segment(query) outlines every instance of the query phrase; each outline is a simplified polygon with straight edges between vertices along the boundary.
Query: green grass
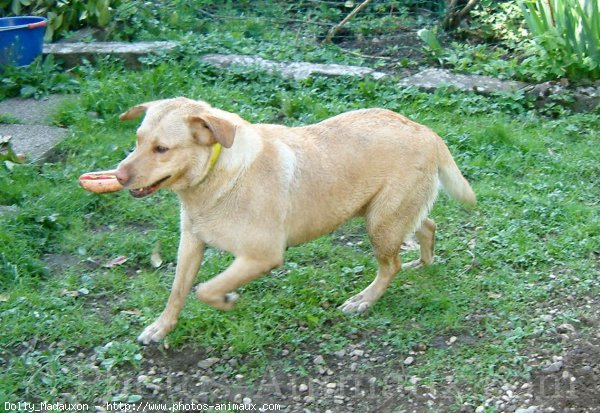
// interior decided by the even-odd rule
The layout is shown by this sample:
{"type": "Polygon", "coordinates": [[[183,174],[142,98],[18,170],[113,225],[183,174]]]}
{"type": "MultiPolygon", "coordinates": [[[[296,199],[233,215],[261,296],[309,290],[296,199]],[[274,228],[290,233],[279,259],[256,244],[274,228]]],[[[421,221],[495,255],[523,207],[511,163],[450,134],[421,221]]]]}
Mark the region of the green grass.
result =
{"type": "MultiPolygon", "coordinates": [[[[290,125],[313,122],[353,108],[381,106],[399,111],[433,128],[447,141],[460,166],[479,196],[477,209],[465,209],[441,195],[431,215],[438,223],[437,262],[429,268],[401,273],[377,305],[364,317],[343,316],[336,307],[371,282],[376,266],[360,220],[353,221],[335,233],[287,251],[285,266],[241,289],[241,298],[235,311],[223,314],[189,297],[176,329],[166,339],[171,348],[191,347],[205,353],[228,351],[249,358],[240,370],[248,379],[259,378],[284,348],[298,355],[283,367],[300,373],[308,368],[309,353],[339,351],[359,335],[370,349],[387,342],[393,354],[405,354],[416,345],[449,336],[472,338],[451,348],[431,348],[410,372],[429,383],[442,383],[449,371],[472,392],[466,398],[481,402],[483,385],[498,377],[513,379],[528,374],[521,353],[540,332],[535,310],[562,292],[598,295],[597,255],[600,250],[600,228],[597,203],[600,150],[597,143],[600,124],[597,114],[564,114],[553,120],[530,111],[527,103],[513,97],[485,97],[444,92],[430,94],[398,89],[394,82],[318,77],[298,82],[244,70],[222,72],[186,59],[178,62],[165,61],[138,72],[129,72],[108,61],[85,75],[78,100],[65,103],[56,116],[56,123],[71,125],[72,134],[58,148],[51,164],[0,166],[0,205],[15,205],[18,210],[0,214],[0,318],[3,330],[0,340],[0,400],[48,400],[64,393],[77,394],[77,400],[113,400],[123,384],[121,378],[135,376],[148,352],[134,341],[138,333],[159,314],[165,304],[174,272],[178,234],[178,207],[175,195],[164,191],[137,201],[124,192],[100,197],[80,190],[76,179],[83,171],[112,168],[134,144],[135,122],[120,122],[117,115],[140,101],[180,95],[203,99],[255,122],[280,122],[290,125]],[[150,265],[150,254],[159,240],[164,264],[157,270],[150,265]],[[55,270],[48,269],[48,257],[70,257],[72,263],[55,270]],[[101,266],[121,254],[130,258],[124,265],[110,269],[101,266]],[[339,238],[352,239],[352,247],[339,238]]],[[[231,263],[231,255],[210,249],[196,281],[208,279],[231,263]]],[[[412,259],[417,253],[408,251],[403,258],[412,259]]]]}

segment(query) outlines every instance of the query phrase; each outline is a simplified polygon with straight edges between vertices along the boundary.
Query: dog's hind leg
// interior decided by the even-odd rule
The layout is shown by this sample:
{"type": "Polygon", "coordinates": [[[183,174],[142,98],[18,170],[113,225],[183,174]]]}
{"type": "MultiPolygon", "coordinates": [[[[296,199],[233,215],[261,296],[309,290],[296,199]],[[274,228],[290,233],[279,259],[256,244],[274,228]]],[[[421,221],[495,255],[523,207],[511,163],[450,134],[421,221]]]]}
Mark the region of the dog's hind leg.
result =
{"type": "Polygon", "coordinates": [[[231,265],[224,271],[210,280],[199,285],[196,290],[196,295],[198,299],[220,310],[231,310],[239,297],[234,291],[241,286],[257,278],[275,268],[279,266],[283,263],[283,254],[280,254],[277,258],[267,259],[265,254],[259,258],[251,258],[243,256],[237,257],[231,265]]]}
{"type": "Polygon", "coordinates": [[[379,266],[376,278],[370,285],[358,294],[348,299],[345,303],[340,306],[341,310],[346,313],[360,313],[364,312],[378,300],[385,291],[398,271],[400,270],[401,266],[399,255],[392,257],[378,257],[377,259],[379,266]]]}
{"type": "Polygon", "coordinates": [[[436,224],[432,219],[426,218],[415,233],[418,242],[420,247],[420,258],[402,265],[402,269],[414,268],[418,268],[424,265],[429,265],[433,263],[434,257],[435,236],[436,224]]]}
{"type": "Polygon", "coordinates": [[[373,218],[367,215],[367,228],[378,264],[378,269],[376,277],[371,284],[358,294],[352,297],[339,307],[345,313],[363,313],[378,300],[383,294],[397,273],[401,268],[401,263],[399,255],[401,246],[406,230],[407,225],[405,221],[397,218],[397,214],[389,214],[385,220],[380,217],[373,218]]]}

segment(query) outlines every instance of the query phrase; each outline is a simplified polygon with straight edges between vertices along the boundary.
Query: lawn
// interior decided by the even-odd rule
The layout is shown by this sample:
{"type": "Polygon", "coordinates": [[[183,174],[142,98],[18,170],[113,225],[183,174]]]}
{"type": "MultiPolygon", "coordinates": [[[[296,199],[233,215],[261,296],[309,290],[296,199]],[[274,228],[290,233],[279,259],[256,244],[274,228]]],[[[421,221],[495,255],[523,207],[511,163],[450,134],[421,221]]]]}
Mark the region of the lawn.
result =
{"type": "MultiPolygon", "coordinates": [[[[525,392],[538,364],[549,363],[561,352],[560,326],[572,325],[582,337],[592,334],[600,289],[600,225],[598,200],[600,192],[600,118],[597,113],[574,114],[565,110],[537,111],[519,94],[486,97],[444,89],[432,94],[397,87],[395,80],[317,77],[298,82],[244,68],[223,71],[184,56],[157,58],[140,71],[130,71],[109,60],[80,68],[79,93],[56,110],[54,122],[69,127],[71,133],[44,164],[0,164],[0,205],[15,206],[0,213],[0,401],[87,403],[112,410],[106,403],[218,403],[237,402],[279,404],[291,411],[446,411],[503,411],[490,401],[519,382],[512,392],[525,392]],[[161,345],[140,346],[135,337],[162,312],[174,274],[179,225],[177,196],[164,190],[139,201],[125,192],[101,196],[84,192],[76,182],[82,172],[113,168],[134,145],[136,122],[119,122],[118,115],[139,102],[180,95],[203,100],[253,121],[296,125],[314,122],[355,108],[382,107],[394,110],[434,129],[446,142],[478,197],[477,208],[465,208],[441,194],[430,216],[438,223],[436,261],[431,267],[401,272],[380,301],[363,316],[347,316],[336,308],[372,281],[376,266],[362,222],[356,219],[329,235],[287,251],[285,265],[245,287],[234,312],[220,313],[190,296],[176,328],[161,345]]],[[[223,270],[233,260],[229,254],[209,248],[197,278],[197,284],[223,270]]],[[[401,253],[404,262],[415,258],[418,252],[410,249],[401,253]]]]}

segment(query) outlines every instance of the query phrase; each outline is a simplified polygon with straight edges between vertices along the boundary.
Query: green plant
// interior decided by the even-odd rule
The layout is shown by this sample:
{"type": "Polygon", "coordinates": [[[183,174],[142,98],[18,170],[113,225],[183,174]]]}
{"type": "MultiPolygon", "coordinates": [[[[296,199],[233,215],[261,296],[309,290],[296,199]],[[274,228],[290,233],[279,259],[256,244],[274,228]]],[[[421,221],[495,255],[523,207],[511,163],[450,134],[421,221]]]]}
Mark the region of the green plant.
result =
{"type": "Polygon", "coordinates": [[[541,56],[549,66],[555,77],[566,76],[575,80],[585,77],[600,78],[600,0],[520,0],[519,3],[523,11],[528,28],[540,49],[541,56]]]}
{"type": "Polygon", "coordinates": [[[42,16],[46,16],[49,21],[45,34],[46,40],[51,40],[56,38],[68,31],[87,26],[96,27],[106,27],[110,21],[111,17],[111,9],[121,3],[121,0],[90,0],[86,1],[80,0],[0,0],[0,13],[3,15],[14,15],[29,14],[42,16]]]}
{"type": "Polygon", "coordinates": [[[104,345],[95,347],[94,351],[95,351],[97,358],[100,362],[101,366],[110,371],[113,367],[128,364],[140,365],[138,364],[143,358],[139,351],[140,351],[139,345],[129,342],[125,342],[111,341],[104,345]]]}
{"type": "Polygon", "coordinates": [[[16,67],[6,66],[0,73],[0,99],[17,96],[39,98],[51,93],[69,93],[78,90],[79,82],[77,78],[73,73],[63,71],[61,67],[56,63],[52,55],[38,58],[32,63],[26,67],[16,67]]]}
{"type": "Polygon", "coordinates": [[[419,37],[426,45],[426,51],[432,55],[435,59],[440,60],[443,52],[443,48],[437,36],[437,30],[434,28],[433,30],[425,29],[421,29],[416,33],[419,37]]]}
{"type": "Polygon", "coordinates": [[[512,1],[500,2],[490,0],[486,0],[478,5],[471,13],[471,24],[464,28],[459,28],[456,32],[473,40],[498,43],[499,42],[509,47],[513,48],[523,40],[523,32],[524,20],[523,13],[518,4],[512,1]]]}

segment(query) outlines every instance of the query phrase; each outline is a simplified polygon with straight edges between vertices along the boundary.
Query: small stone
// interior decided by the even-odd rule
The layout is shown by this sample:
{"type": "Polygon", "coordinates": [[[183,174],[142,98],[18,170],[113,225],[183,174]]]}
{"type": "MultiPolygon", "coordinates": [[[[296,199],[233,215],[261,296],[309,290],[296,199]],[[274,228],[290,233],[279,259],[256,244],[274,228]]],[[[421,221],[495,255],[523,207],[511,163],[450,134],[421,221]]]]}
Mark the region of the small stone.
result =
{"type": "Polygon", "coordinates": [[[298,389],[300,392],[304,392],[308,391],[309,387],[305,384],[303,383],[299,385],[298,389]]]}
{"type": "Polygon", "coordinates": [[[559,325],[557,328],[557,332],[561,334],[564,334],[573,333],[576,331],[573,325],[572,325],[568,323],[566,323],[559,325]]]}
{"type": "Polygon", "coordinates": [[[519,408],[514,412],[517,413],[538,413],[539,411],[539,410],[538,406],[529,406],[531,407],[523,408],[519,408]]]}
{"type": "Polygon", "coordinates": [[[318,356],[317,356],[313,359],[313,363],[316,364],[324,364],[325,362],[324,358],[320,355],[318,356]]]}
{"type": "Polygon", "coordinates": [[[335,389],[337,387],[337,383],[333,382],[331,382],[326,384],[326,387],[330,389],[335,389]]]}
{"type": "Polygon", "coordinates": [[[350,364],[350,370],[353,372],[357,370],[358,365],[359,364],[355,362],[350,364]]]}
{"type": "Polygon", "coordinates": [[[412,365],[414,362],[414,357],[410,356],[408,357],[404,360],[403,364],[409,366],[407,365],[412,365]]]}
{"type": "Polygon", "coordinates": [[[146,381],[150,378],[146,375],[142,375],[144,374],[141,375],[137,377],[137,382],[141,383],[146,381]]]}
{"type": "Polygon", "coordinates": [[[545,368],[540,371],[545,374],[555,373],[559,371],[560,371],[563,366],[563,362],[562,361],[558,361],[551,364],[545,368]]]}
{"type": "Polygon", "coordinates": [[[244,397],[246,398],[243,398],[242,403],[245,405],[250,405],[252,403],[252,399],[248,397],[244,397]]]}
{"type": "Polygon", "coordinates": [[[485,411],[485,407],[481,405],[479,406],[475,409],[475,413],[483,413],[485,411]]]}
{"type": "Polygon", "coordinates": [[[543,321],[546,322],[551,322],[553,320],[553,316],[548,314],[547,315],[543,315],[539,318],[543,321]]]}
{"type": "Polygon", "coordinates": [[[154,391],[152,392],[157,392],[160,390],[160,386],[158,384],[152,383],[147,383],[143,385],[149,390],[154,391]]]}
{"type": "Polygon", "coordinates": [[[346,352],[343,348],[342,350],[341,350],[334,352],[334,355],[338,358],[343,358],[345,356],[346,352]]]}
{"type": "Polygon", "coordinates": [[[216,357],[212,357],[198,362],[197,366],[202,369],[207,369],[211,367],[221,361],[221,359],[216,357]]]}
{"type": "Polygon", "coordinates": [[[310,404],[314,402],[315,400],[315,398],[311,396],[306,396],[305,398],[304,396],[304,400],[303,398],[305,404],[310,404]]]}
{"type": "Polygon", "coordinates": [[[281,351],[281,355],[284,356],[290,355],[289,354],[289,350],[284,349],[284,350],[281,351]]]}
{"type": "Polygon", "coordinates": [[[356,356],[360,357],[364,356],[365,352],[364,350],[360,349],[354,349],[351,354],[352,356],[356,356]]]}

